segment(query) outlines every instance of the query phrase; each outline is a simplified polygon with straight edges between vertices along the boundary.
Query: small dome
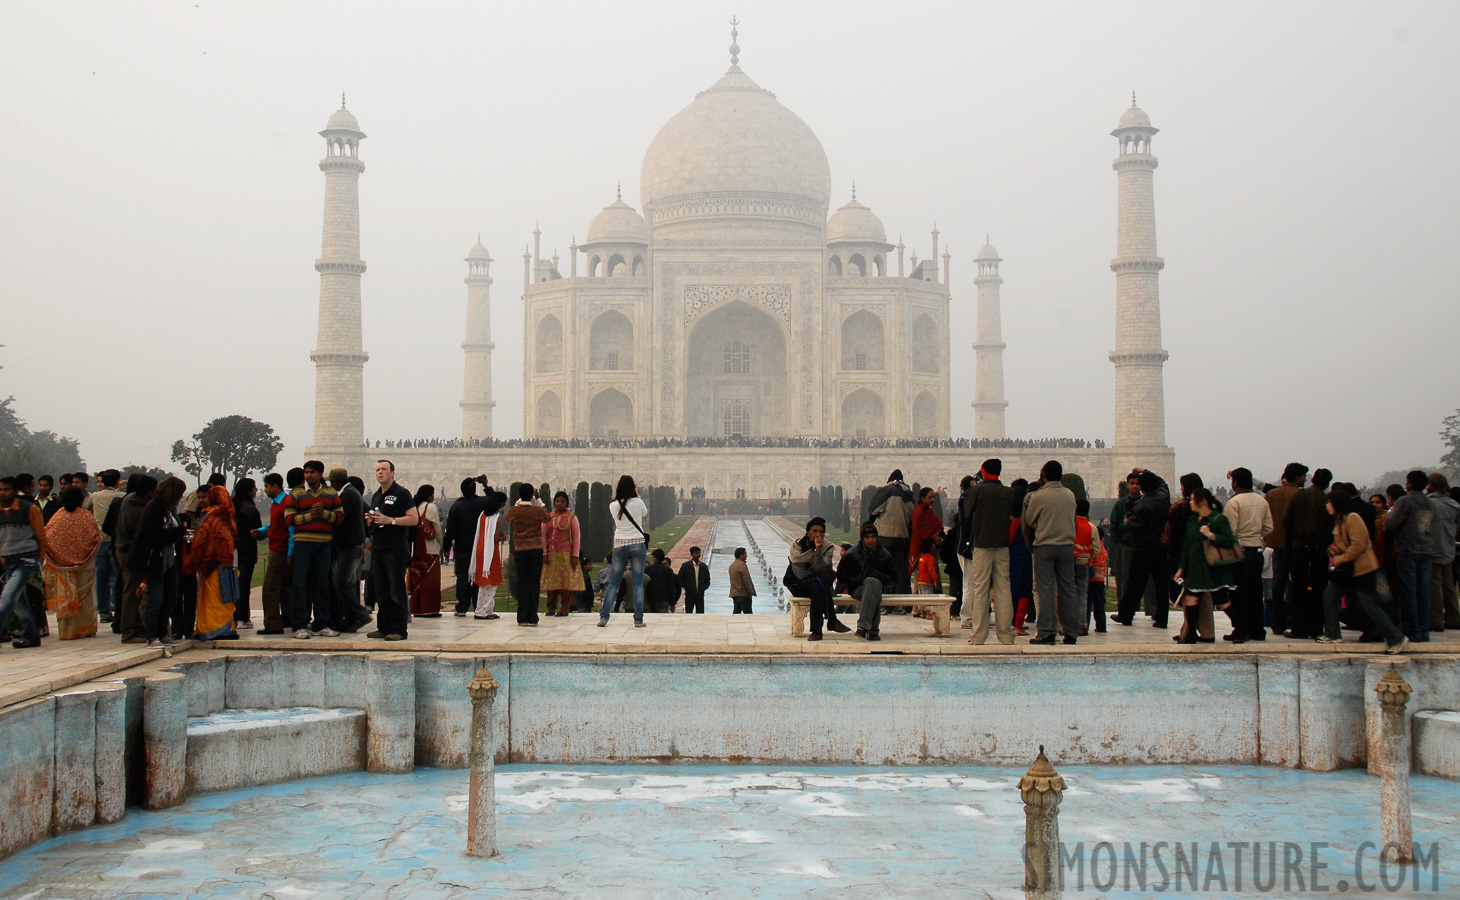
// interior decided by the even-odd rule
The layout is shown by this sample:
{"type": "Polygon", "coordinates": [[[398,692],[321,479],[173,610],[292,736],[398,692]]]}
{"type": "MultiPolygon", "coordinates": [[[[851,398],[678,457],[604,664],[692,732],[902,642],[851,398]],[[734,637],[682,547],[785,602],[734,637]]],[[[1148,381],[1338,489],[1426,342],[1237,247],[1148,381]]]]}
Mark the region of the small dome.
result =
{"type": "Polygon", "coordinates": [[[1151,127],[1151,122],[1147,114],[1142,110],[1133,104],[1122,116],[1119,122],[1119,128],[1138,127],[1151,127]]]}
{"type": "Polygon", "coordinates": [[[863,242],[886,243],[886,234],[882,221],[869,209],[854,199],[839,209],[829,218],[827,226],[827,239],[829,244],[852,242],[863,242]]]}
{"type": "Polygon", "coordinates": [[[481,242],[479,237],[478,241],[469,251],[467,259],[484,259],[491,260],[490,255],[488,250],[481,242]]]}
{"type": "Polygon", "coordinates": [[[987,241],[979,251],[976,260],[997,260],[1001,259],[997,250],[987,241]]]}
{"type": "Polygon", "coordinates": [[[644,218],[634,209],[619,199],[601,211],[592,221],[588,230],[586,244],[609,243],[627,243],[648,244],[648,227],[644,218]]]}
{"type": "Polygon", "coordinates": [[[326,130],[332,130],[359,131],[359,125],[355,116],[342,106],[339,110],[334,111],[327,124],[326,130]]]}

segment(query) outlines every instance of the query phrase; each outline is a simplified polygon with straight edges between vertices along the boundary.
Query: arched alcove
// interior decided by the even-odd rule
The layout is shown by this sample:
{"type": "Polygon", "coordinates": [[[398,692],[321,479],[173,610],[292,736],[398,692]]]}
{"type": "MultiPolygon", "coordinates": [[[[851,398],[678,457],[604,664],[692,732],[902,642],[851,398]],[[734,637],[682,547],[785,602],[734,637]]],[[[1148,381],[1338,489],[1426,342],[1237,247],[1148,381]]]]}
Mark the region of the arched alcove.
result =
{"type": "Polygon", "coordinates": [[[848,274],[854,274],[861,277],[866,277],[866,263],[864,257],[860,254],[853,254],[848,261],[848,274]]]}
{"type": "Polygon", "coordinates": [[[725,404],[736,402],[743,404],[749,415],[748,431],[742,432],[744,437],[783,436],[789,433],[789,394],[787,382],[786,341],[780,324],[763,310],[738,299],[718,307],[700,317],[690,333],[688,344],[688,383],[686,397],[687,436],[692,437],[714,437],[723,435],[725,404]]]}
{"type": "Polygon", "coordinates": [[[886,423],[885,404],[881,397],[872,390],[861,388],[851,393],[843,400],[841,417],[843,437],[850,439],[871,440],[883,438],[886,433],[886,423]]]}
{"type": "Polygon", "coordinates": [[[627,395],[616,389],[609,388],[601,391],[593,396],[589,408],[589,434],[591,438],[602,440],[616,440],[630,437],[635,433],[633,404],[627,395]]]}
{"type": "Polygon", "coordinates": [[[628,274],[628,270],[622,255],[615,253],[608,260],[606,274],[612,277],[618,277],[628,274]]]}
{"type": "Polygon", "coordinates": [[[554,438],[562,436],[562,407],[560,398],[556,392],[549,390],[541,394],[538,398],[536,406],[536,415],[535,419],[537,436],[541,438],[554,438]]]}
{"type": "Polygon", "coordinates": [[[938,437],[937,431],[938,419],[936,400],[932,392],[924,390],[917,395],[914,401],[912,415],[912,429],[915,437],[938,437]]]}
{"type": "Polygon", "coordinates": [[[562,327],[555,315],[546,315],[537,323],[535,338],[535,367],[537,372],[561,372],[563,360],[562,327]]]}
{"type": "Polygon", "coordinates": [[[617,370],[633,368],[633,328],[629,319],[618,311],[608,310],[594,319],[590,328],[589,343],[589,368],[593,370],[617,370]]]}
{"type": "Polygon", "coordinates": [[[835,276],[839,276],[843,274],[843,268],[841,259],[834,255],[829,258],[828,268],[829,274],[835,276]]]}
{"type": "Polygon", "coordinates": [[[937,373],[940,368],[941,355],[940,348],[942,344],[937,326],[932,317],[926,313],[921,313],[914,319],[911,336],[912,350],[912,370],[918,373],[937,373]]]}
{"type": "Polygon", "coordinates": [[[871,311],[863,309],[853,314],[844,321],[841,328],[841,368],[848,371],[881,371],[886,369],[885,352],[885,330],[881,319],[871,311]]]}

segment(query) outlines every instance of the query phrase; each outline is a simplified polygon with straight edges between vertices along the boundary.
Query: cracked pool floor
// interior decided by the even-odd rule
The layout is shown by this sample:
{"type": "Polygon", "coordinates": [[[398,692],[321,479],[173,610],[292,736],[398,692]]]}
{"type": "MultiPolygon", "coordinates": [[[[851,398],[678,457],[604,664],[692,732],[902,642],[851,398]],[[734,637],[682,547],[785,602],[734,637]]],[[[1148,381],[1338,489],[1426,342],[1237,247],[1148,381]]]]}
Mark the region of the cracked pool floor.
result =
{"type": "MultiPolygon", "coordinates": [[[[423,769],[405,776],[351,774],[195,797],[176,809],[152,813],[133,808],[122,823],[55,838],[0,863],[0,898],[252,897],[297,900],[308,898],[792,898],[1021,898],[1023,811],[1015,785],[1021,771],[999,767],[911,768],[679,766],[631,767],[506,767],[497,769],[499,858],[477,859],[464,856],[467,772],[423,769]]],[[[1362,771],[1315,773],[1258,767],[1061,767],[1069,786],[1060,813],[1061,836],[1070,852],[1082,841],[1086,869],[1067,872],[1066,896],[1294,896],[1366,877],[1382,896],[1455,896],[1460,888],[1460,784],[1432,778],[1413,779],[1415,840],[1439,851],[1421,872],[1380,871],[1376,854],[1360,847],[1378,839],[1379,780],[1362,771]],[[1140,888],[1134,867],[1106,865],[1094,846],[1101,842],[1126,843],[1194,842],[1196,883],[1153,888],[1172,865],[1147,867],[1148,887],[1140,888]],[[1278,865],[1270,885],[1254,884],[1250,856],[1240,891],[1235,882],[1236,851],[1206,852],[1212,842],[1259,842],[1328,843],[1300,866],[1301,887],[1278,865]]]]}

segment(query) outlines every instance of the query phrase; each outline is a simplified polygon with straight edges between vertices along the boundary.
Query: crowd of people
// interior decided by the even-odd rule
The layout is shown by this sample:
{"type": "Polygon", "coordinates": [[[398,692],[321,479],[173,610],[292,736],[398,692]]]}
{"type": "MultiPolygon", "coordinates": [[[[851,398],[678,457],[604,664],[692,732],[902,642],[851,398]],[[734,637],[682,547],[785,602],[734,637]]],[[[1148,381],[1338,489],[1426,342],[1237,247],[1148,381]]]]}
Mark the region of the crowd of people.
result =
{"type": "Polygon", "coordinates": [[[786,584],[793,595],[811,599],[810,641],[823,640],[823,630],[849,631],[835,616],[845,594],[857,602],[859,638],[877,641],[882,595],[940,591],[938,560],[943,563],[955,601],[953,610],[974,645],[988,641],[991,613],[996,640],[1012,645],[1034,619],[1033,644],[1076,644],[1082,635],[1108,632],[1108,621],[1130,628],[1142,609],[1153,627],[1167,630],[1172,610],[1182,617],[1176,643],[1215,643],[1214,612],[1226,612],[1232,628],[1222,639],[1237,644],[1265,640],[1270,633],[1337,644],[1345,627],[1359,632],[1360,642],[1384,642],[1390,654],[1429,640],[1432,633],[1460,627],[1456,577],[1460,493],[1442,473],[1410,472],[1405,482],[1364,498],[1352,483],[1336,482],[1331,472],[1291,463],[1278,484],[1257,484],[1247,467],[1229,471],[1224,503],[1194,472],[1181,477],[1176,499],[1163,479],[1147,469],[1132,470],[1107,521],[1092,523],[1089,502],[1065,486],[1062,463],[1049,460],[1033,482],[1021,478],[1004,485],[1001,459],[991,458],[963,481],[950,525],[933,513],[934,492],[924,487],[916,498],[897,470],[871,499],[858,542],[837,558],[821,518],[813,518],[790,550],[786,584]],[[1118,585],[1117,612],[1106,617],[1107,583],[1118,585]]]}
{"type": "MultiPolygon", "coordinates": [[[[372,491],[361,477],[316,461],[262,478],[263,509],[254,478],[238,478],[230,493],[219,473],[191,492],[178,477],[79,473],[0,477],[0,619],[18,649],[40,646],[53,611],[62,641],[92,636],[106,624],[126,642],[166,647],[185,639],[230,640],[249,630],[303,640],[360,632],[385,641],[406,640],[412,619],[442,616],[442,566],[454,566],[455,616],[497,620],[496,593],[510,559],[517,625],[536,627],[544,591],[547,616],[593,611],[597,597],[600,627],[623,609],[642,628],[645,611],[702,613],[711,577],[698,546],[676,570],[663,550],[648,551],[647,506],[630,475],[619,478],[611,505],[612,548],[597,575],[582,552],[582,527],[565,491],[547,503],[528,482],[511,499],[481,476],[463,481],[443,523],[433,484],[411,491],[396,481],[394,463],[383,458],[374,466],[372,491]],[[261,553],[266,553],[258,629],[251,615],[251,586],[261,553]]],[[[1265,640],[1269,633],[1333,643],[1347,627],[1395,652],[1460,623],[1455,570],[1460,493],[1442,474],[1419,471],[1367,498],[1328,471],[1289,463],[1279,484],[1259,484],[1246,467],[1229,471],[1221,498],[1194,473],[1179,478],[1179,497],[1154,471],[1132,470],[1107,521],[1091,522],[1089,502],[1066,486],[1062,463],[1050,459],[1033,480],[1002,481],[1002,460],[991,458],[961,483],[956,507],[945,521],[933,488],[911,489],[897,469],[867,503],[857,542],[837,548],[816,516],[789,549],[784,585],[795,596],[811,598],[811,641],[854,630],[837,618],[838,607],[857,611],[856,636],[879,641],[883,594],[950,593],[970,643],[983,644],[991,631],[1005,645],[1024,635],[1034,644],[1077,643],[1078,637],[1134,625],[1138,611],[1163,630],[1178,612],[1180,643],[1215,642],[1215,612],[1226,612],[1233,644],[1265,640]],[[1118,586],[1117,612],[1106,616],[1106,585],[1118,586]]],[[[731,568],[729,590],[736,613],[751,613],[755,588],[741,547],[731,568]]]]}
{"type": "Polygon", "coordinates": [[[1032,439],[946,438],[852,438],[744,437],[736,435],[726,437],[628,439],[520,439],[468,438],[383,440],[367,441],[361,446],[368,449],[638,449],[710,448],[865,449],[1097,449],[1106,446],[1101,439],[1059,438],[1032,439]]]}

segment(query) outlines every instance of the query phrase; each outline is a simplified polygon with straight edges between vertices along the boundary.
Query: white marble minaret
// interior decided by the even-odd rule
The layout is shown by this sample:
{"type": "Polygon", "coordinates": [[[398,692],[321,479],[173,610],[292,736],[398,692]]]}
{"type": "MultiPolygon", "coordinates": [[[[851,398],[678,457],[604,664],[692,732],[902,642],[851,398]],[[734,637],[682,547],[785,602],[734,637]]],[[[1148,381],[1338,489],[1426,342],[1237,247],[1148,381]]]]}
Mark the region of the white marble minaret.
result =
{"type": "Polygon", "coordinates": [[[322,253],[315,266],[321,277],[316,350],[310,356],[316,367],[314,447],[358,447],[364,439],[363,404],[363,366],[369,357],[362,349],[361,277],[367,267],[360,257],[358,180],[365,167],[358,157],[359,141],[364,138],[355,117],[345,108],[343,94],[342,103],[320,134],[327,140],[327,156],[318,164],[326,177],[322,253]]]}
{"type": "Polygon", "coordinates": [[[973,348],[976,352],[976,400],[971,403],[975,410],[975,434],[976,438],[1006,439],[1005,411],[1008,405],[1005,399],[1002,354],[1006,346],[1001,336],[1000,286],[999,265],[1001,260],[996,249],[986,241],[975,261],[977,266],[977,336],[973,348]]]}
{"type": "Polygon", "coordinates": [[[1132,107],[1125,112],[1112,135],[1118,138],[1119,154],[1112,166],[1118,174],[1118,218],[1117,255],[1110,265],[1116,276],[1116,342],[1110,358],[1115,367],[1115,448],[1143,455],[1165,449],[1163,367],[1168,355],[1162,348],[1159,273],[1165,264],[1157,254],[1153,188],[1153,173],[1158,161],[1151,153],[1151,138],[1158,131],[1132,97],[1132,107]]]}
{"type": "Polygon", "coordinates": [[[488,438],[492,436],[492,421],[495,404],[492,398],[491,355],[495,345],[491,339],[490,308],[490,265],[493,261],[479,238],[464,261],[468,262],[466,333],[462,346],[465,352],[465,363],[462,408],[462,437],[466,439],[488,438]]]}

